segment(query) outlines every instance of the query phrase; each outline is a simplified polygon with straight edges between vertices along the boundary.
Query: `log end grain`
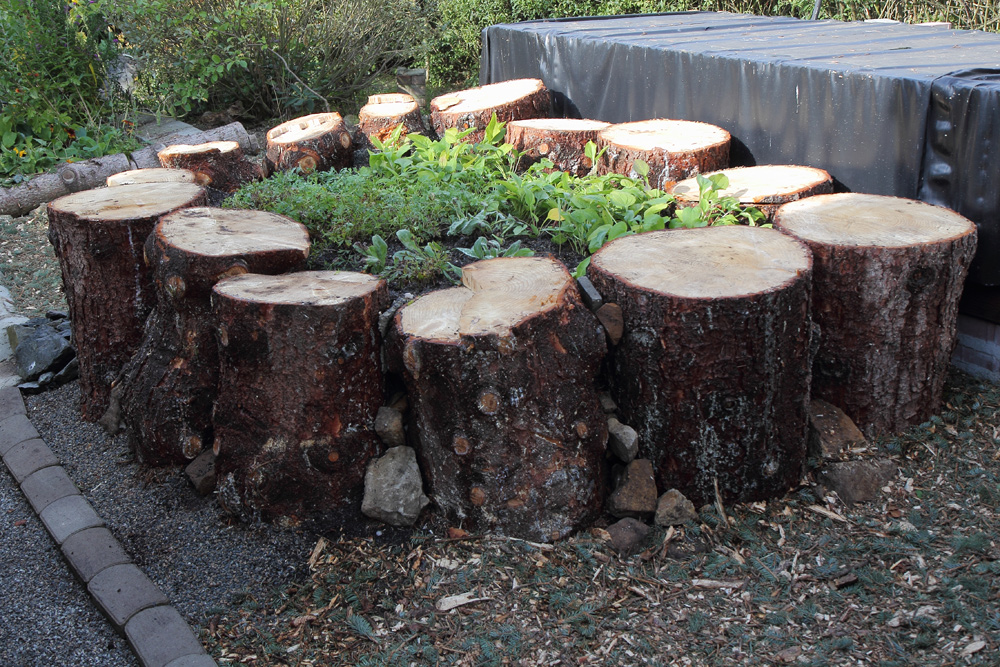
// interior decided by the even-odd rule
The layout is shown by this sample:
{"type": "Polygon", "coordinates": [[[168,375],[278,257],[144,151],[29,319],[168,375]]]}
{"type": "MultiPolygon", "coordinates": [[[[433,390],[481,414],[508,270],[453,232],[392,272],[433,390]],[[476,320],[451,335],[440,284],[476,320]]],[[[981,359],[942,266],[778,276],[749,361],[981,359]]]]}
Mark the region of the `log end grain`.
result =
{"type": "MultiPolygon", "coordinates": [[[[833,192],[832,177],[824,170],[810,167],[790,165],[763,165],[750,167],[739,167],[703,174],[707,176],[722,174],[728,178],[730,185],[717,191],[720,197],[733,197],[742,205],[758,207],[770,221],[780,205],[808,197],[833,192]]],[[[682,206],[697,204],[700,198],[700,189],[696,177],[681,181],[674,185],[671,192],[682,206]]]]}
{"type": "Polygon", "coordinates": [[[196,183],[196,174],[190,170],[184,169],[164,168],[137,169],[123,172],[109,176],[106,181],[107,187],[113,187],[125,185],[160,183],[196,183]]]}
{"type": "Polygon", "coordinates": [[[267,146],[264,163],[265,175],[297,168],[306,173],[351,167],[352,162],[353,144],[349,129],[339,113],[329,112],[308,115],[282,123],[267,132],[267,146]]]}
{"type": "Polygon", "coordinates": [[[432,123],[436,132],[442,136],[448,128],[456,128],[460,130],[473,129],[466,139],[470,142],[480,141],[493,114],[503,123],[521,119],[547,117],[551,115],[551,95],[540,79],[516,79],[451,93],[434,98],[430,103],[432,123]]]}

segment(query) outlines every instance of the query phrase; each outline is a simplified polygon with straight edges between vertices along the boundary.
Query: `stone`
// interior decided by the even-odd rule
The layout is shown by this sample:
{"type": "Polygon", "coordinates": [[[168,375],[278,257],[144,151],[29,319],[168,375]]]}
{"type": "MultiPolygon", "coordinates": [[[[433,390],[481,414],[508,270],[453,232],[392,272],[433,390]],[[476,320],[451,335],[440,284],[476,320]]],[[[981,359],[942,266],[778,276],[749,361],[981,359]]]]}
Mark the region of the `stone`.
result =
{"type": "Polygon", "coordinates": [[[604,305],[603,298],[589,278],[584,275],[577,279],[577,283],[581,297],[585,305],[594,313],[604,305]]]}
{"type": "Polygon", "coordinates": [[[125,635],[143,667],[165,667],[175,660],[194,655],[204,654],[204,649],[190,627],[172,606],[157,606],[142,611],[134,615],[125,626],[125,635]]]}
{"type": "Polygon", "coordinates": [[[692,502],[676,489],[671,489],[660,496],[657,505],[654,521],[656,525],[664,527],[680,525],[698,519],[698,515],[692,502]]]}
{"type": "Polygon", "coordinates": [[[210,494],[214,491],[216,484],[215,461],[216,457],[211,447],[201,453],[186,466],[185,473],[199,495],[206,496],[210,494]]]}
{"type": "Polygon", "coordinates": [[[832,461],[841,460],[846,452],[853,448],[866,446],[868,441],[852,420],[838,407],[820,399],[812,398],[809,407],[809,425],[808,446],[809,456],[820,461],[832,461]]]}
{"type": "Polygon", "coordinates": [[[867,502],[875,499],[883,486],[895,476],[897,467],[893,461],[885,459],[827,463],[817,474],[817,480],[825,495],[835,492],[845,505],[867,502]]]}
{"type": "Polygon", "coordinates": [[[12,447],[25,441],[39,438],[39,434],[25,414],[15,414],[4,419],[0,419],[0,456],[5,455],[12,447]]]}
{"type": "Polygon", "coordinates": [[[0,388],[0,421],[8,417],[16,415],[26,415],[26,410],[25,405],[20,393],[16,388],[10,387],[0,388]]]}
{"type": "Polygon", "coordinates": [[[19,485],[31,474],[46,467],[58,465],[58,460],[44,441],[37,439],[32,439],[21,442],[9,449],[3,456],[3,461],[19,485]]]}
{"type": "Polygon", "coordinates": [[[606,414],[614,414],[617,410],[617,405],[609,392],[599,392],[599,398],[602,408],[606,414]]]}
{"type": "Polygon", "coordinates": [[[607,422],[609,435],[608,446],[610,452],[618,459],[622,462],[627,464],[633,461],[638,453],[638,436],[635,430],[631,427],[622,423],[614,417],[610,417],[607,422]]]}
{"type": "Polygon", "coordinates": [[[651,460],[643,459],[635,459],[628,464],[617,486],[608,501],[608,510],[613,516],[621,518],[628,517],[643,518],[653,515],[657,506],[657,493],[651,460]]]}
{"type": "Polygon", "coordinates": [[[613,346],[618,344],[622,337],[624,330],[624,323],[622,309],[618,304],[612,303],[606,303],[598,309],[595,313],[598,319],[604,327],[609,341],[613,346]]]}
{"type": "Polygon", "coordinates": [[[413,526],[421,511],[431,502],[423,493],[422,481],[414,449],[407,447],[395,447],[388,450],[385,455],[370,464],[365,477],[365,487],[362,511],[365,515],[395,526],[413,526]]]}
{"type": "Polygon", "coordinates": [[[72,535],[85,529],[103,526],[104,522],[96,513],[87,500],[82,495],[73,495],[62,498],[51,503],[38,515],[54,540],[60,546],[72,535]]]}
{"type": "Polygon", "coordinates": [[[72,495],[79,494],[79,490],[60,465],[52,465],[40,469],[27,476],[21,484],[21,489],[36,513],[40,513],[51,503],[64,497],[72,495]]]}
{"type": "Polygon", "coordinates": [[[401,412],[391,407],[385,406],[380,407],[376,416],[374,427],[376,432],[383,442],[389,447],[401,447],[405,445],[405,435],[403,417],[401,412]]]}
{"type": "Polygon", "coordinates": [[[11,333],[12,328],[16,325],[20,325],[28,321],[28,318],[18,315],[3,315],[3,309],[0,305],[0,331],[5,335],[0,335],[0,360],[5,360],[13,356],[13,350],[16,345],[11,343],[11,338],[17,339],[16,333],[11,333]]]}
{"type": "Polygon", "coordinates": [[[629,555],[640,551],[650,531],[649,526],[634,518],[626,517],[607,527],[607,531],[611,538],[612,547],[621,555],[629,555]]]}
{"type": "Polygon", "coordinates": [[[88,585],[88,589],[99,608],[111,622],[120,633],[128,621],[138,612],[155,606],[170,604],[165,596],[147,576],[134,564],[128,563],[111,566],[94,575],[88,585]]]}
{"type": "Polygon", "coordinates": [[[46,372],[59,370],[75,355],[75,351],[66,339],[47,324],[36,328],[30,333],[20,338],[14,351],[14,356],[20,376],[27,382],[31,382],[46,372]]]}
{"type": "Polygon", "coordinates": [[[61,546],[62,553],[72,569],[86,585],[99,573],[112,566],[130,563],[130,559],[121,546],[108,529],[103,527],[95,527],[78,532],[68,538],[61,546]]]}

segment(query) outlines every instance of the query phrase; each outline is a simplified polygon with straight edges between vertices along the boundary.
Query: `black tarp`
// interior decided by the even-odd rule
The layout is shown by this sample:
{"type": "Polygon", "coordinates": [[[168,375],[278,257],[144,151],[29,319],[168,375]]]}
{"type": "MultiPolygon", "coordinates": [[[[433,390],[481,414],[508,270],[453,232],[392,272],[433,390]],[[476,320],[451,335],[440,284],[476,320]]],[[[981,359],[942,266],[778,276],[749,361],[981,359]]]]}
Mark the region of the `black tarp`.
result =
{"type": "Polygon", "coordinates": [[[980,246],[970,279],[983,285],[1000,285],[1000,55],[1000,35],[930,26],[877,23],[850,23],[703,12],[536,21],[492,26],[484,30],[480,80],[482,84],[524,77],[540,77],[556,95],[557,108],[562,114],[618,122],[654,118],[699,120],[722,126],[734,136],[733,164],[802,164],[828,169],[841,189],[922,199],[953,208],[974,220],[980,227],[980,246]]]}

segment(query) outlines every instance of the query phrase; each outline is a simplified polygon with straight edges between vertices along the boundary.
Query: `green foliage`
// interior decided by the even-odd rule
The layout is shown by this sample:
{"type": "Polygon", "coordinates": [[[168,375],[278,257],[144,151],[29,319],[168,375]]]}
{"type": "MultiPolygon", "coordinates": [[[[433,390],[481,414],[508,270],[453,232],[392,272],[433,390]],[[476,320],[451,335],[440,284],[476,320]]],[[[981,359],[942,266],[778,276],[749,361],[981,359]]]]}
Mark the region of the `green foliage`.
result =
{"type": "Polygon", "coordinates": [[[670,228],[696,228],[710,226],[724,226],[740,224],[755,226],[762,224],[765,217],[758,209],[751,207],[741,207],[738,198],[719,195],[719,191],[729,186],[729,179],[722,173],[709,176],[696,175],[696,179],[699,186],[699,201],[697,205],[678,209],[676,219],[670,222],[670,228]]]}

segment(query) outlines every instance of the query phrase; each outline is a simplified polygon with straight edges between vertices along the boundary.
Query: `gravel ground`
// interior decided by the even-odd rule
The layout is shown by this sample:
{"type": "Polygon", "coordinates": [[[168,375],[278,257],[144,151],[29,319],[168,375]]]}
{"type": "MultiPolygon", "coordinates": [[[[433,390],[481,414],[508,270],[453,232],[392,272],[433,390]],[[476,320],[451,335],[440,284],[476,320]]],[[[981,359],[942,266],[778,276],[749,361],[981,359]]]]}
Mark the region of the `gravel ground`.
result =
{"type": "MultiPolygon", "coordinates": [[[[180,470],[140,471],[123,437],[108,438],[99,426],[83,423],[78,418],[79,390],[77,383],[27,399],[29,417],[71,477],[139,567],[155,582],[197,632],[235,600],[262,599],[304,574],[305,561],[316,540],[306,533],[234,523],[220,511],[213,497],[203,498],[195,493],[180,470]]],[[[73,579],[58,551],[7,471],[0,474],[0,584],[5,592],[0,598],[0,665],[6,667],[99,665],[108,667],[136,665],[126,643],[117,637],[90,601],[83,587],[73,579]]]]}

